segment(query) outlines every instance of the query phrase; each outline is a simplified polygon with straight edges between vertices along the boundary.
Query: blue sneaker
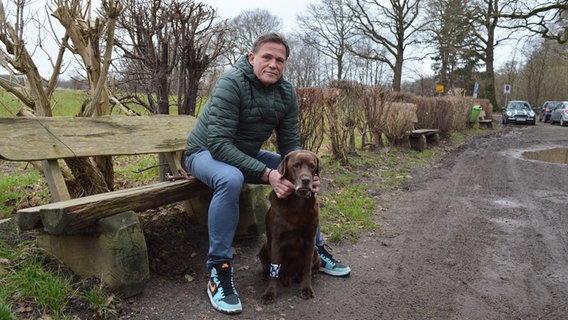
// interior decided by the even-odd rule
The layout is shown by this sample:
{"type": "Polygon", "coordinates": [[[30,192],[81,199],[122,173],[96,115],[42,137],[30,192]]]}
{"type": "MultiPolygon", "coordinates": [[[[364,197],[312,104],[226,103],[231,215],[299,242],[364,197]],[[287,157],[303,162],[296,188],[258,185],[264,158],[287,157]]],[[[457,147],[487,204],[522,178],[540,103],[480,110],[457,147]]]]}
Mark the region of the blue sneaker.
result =
{"type": "Polygon", "coordinates": [[[334,258],[331,253],[331,248],[327,245],[324,244],[323,246],[317,246],[318,252],[322,263],[319,269],[320,272],[330,275],[338,277],[344,277],[350,275],[351,270],[350,267],[343,264],[338,260],[334,258]]]}
{"type": "Polygon", "coordinates": [[[218,265],[214,265],[211,269],[210,279],[208,283],[207,292],[213,308],[220,312],[227,314],[238,314],[242,312],[242,306],[237,292],[234,286],[232,274],[233,270],[230,263],[226,262],[218,265]]]}

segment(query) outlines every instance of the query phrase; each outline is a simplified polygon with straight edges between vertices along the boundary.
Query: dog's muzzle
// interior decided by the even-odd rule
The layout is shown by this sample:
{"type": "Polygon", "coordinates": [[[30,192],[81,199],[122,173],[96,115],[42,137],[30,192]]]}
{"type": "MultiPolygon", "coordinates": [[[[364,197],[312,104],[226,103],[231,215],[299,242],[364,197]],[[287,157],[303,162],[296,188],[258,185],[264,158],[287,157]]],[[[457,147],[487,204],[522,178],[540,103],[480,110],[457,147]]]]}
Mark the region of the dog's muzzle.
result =
{"type": "Polygon", "coordinates": [[[310,188],[307,188],[304,187],[296,189],[295,194],[297,196],[301,198],[309,198],[312,196],[312,192],[310,188]]]}
{"type": "Polygon", "coordinates": [[[304,177],[306,178],[302,178],[297,181],[295,191],[295,195],[301,198],[310,198],[312,195],[312,179],[310,178],[304,177]]]}

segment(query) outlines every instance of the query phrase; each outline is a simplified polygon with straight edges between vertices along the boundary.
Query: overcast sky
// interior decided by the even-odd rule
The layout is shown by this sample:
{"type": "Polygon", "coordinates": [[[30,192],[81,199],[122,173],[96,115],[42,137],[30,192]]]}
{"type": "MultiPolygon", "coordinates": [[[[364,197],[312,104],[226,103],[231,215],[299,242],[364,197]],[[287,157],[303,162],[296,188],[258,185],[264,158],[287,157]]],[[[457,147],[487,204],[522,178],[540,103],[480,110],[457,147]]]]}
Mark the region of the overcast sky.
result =
{"type": "Polygon", "coordinates": [[[218,10],[219,15],[223,18],[233,18],[244,11],[256,9],[267,9],[271,14],[280,18],[283,20],[284,28],[291,31],[296,20],[296,16],[304,11],[309,3],[315,3],[314,1],[298,0],[269,1],[265,0],[242,0],[238,1],[234,0],[200,0],[218,10]]]}

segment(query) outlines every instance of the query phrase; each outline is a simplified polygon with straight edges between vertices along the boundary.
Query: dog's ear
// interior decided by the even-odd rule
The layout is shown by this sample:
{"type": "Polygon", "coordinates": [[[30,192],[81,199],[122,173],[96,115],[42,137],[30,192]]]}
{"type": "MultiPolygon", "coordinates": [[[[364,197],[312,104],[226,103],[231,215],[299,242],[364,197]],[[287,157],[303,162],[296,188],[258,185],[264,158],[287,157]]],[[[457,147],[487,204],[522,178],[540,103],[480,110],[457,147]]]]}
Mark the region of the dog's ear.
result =
{"type": "Polygon", "coordinates": [[[287,164],[289,156],[288,154],[286,155],[285,155],[283,159],[277,168],[280,173],[283,177],[286,175],[287,169],[287,164]]]}
{"type": "Polygon", "coordinates": [[[316,160],[316,164],[315,175],[319,176],[320,168],[320,160],[318,156],[314,153],[312,151],[312,154],[316,160]]]}

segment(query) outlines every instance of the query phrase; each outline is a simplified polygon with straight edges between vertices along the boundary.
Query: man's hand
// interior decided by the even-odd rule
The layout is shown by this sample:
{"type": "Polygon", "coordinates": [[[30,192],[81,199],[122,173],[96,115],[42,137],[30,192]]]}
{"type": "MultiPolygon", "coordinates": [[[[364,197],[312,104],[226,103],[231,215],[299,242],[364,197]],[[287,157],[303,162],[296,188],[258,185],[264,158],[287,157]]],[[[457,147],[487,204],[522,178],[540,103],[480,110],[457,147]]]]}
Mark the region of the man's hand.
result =
{"type": "MultiPolygon", "coordinates": [[[[272,171],[268,177],[270,185],[272,186],[275,193],[278,198],[285,198],[291,195],[295,192],[295,188],[294,184],[290,181],[286,179],[276,170],[272,170],[272,171]]],[[[314,176],[312,183],[312,192],[316,195],[319,191],[319,187],[321,182],[318,176],[314,176]]]]}

